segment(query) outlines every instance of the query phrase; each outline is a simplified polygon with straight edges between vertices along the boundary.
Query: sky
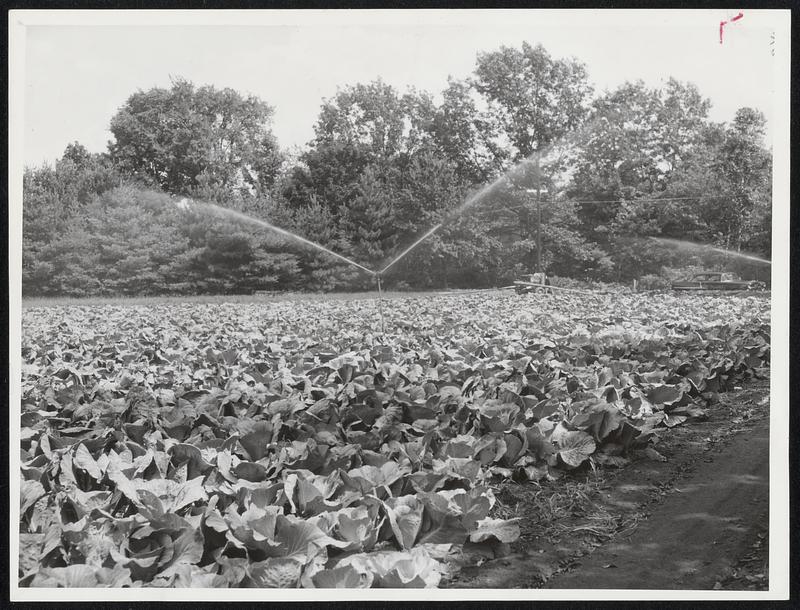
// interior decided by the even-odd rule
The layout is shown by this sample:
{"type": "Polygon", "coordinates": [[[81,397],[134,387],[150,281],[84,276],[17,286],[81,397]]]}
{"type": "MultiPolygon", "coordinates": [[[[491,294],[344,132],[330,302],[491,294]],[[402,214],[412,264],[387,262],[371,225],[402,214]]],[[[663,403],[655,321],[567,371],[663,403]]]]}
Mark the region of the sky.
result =
{"type": "Polygon", "coordinates": [[[273,130],[282,148],[303,146],[311,139],[321,103],[341,87],[380,78],[402,91],[410,86],[436,94],[445,88],[448,76],[465,79],[473,70],[477,54],[507,46],[541,43],[553,57],[574,57],[584,63],[597,94],[637,78],[654,87],[671,77],[694,83],[712,103],[710,118],[728,122],[742,105],[758,108],[767,116],[770,137],[774,79],[770,19],[767,11],[745,11],[742,18],[725,26],[721,45],[719,21],[731,19],[737,12],[718,10],[686,11],[498,11],[444,11],[292,11],[226,12],[226,18],[212,18],[211,12],[133,11],[120,18],[117,11],[97,11],[70,19],[56,14],[25,26],[24,61],[24,164],[36,165],[59,158],[67,144],[77,140],[94,152],[104,151],[112,136],[107,129],[111,118],[134,91],[169,86],[171,77],[182,77],[200,85],[226,87],[258,96],[274,108],[273,130]]]}

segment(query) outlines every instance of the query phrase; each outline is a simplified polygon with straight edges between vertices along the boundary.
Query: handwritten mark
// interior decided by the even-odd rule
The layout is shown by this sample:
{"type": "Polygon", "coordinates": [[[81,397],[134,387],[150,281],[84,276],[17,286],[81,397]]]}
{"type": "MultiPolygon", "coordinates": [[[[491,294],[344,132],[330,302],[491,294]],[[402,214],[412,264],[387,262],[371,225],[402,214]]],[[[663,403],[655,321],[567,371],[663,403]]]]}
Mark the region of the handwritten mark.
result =
{"type": "Polygon", "coordinates": [[[724,26],[728,24],[728,23],[732,23],[739,20],[744,16],[743,12],[739,12],[736,16],[732,17],[730,20],[720,22],[719,31],[720,44],[724,43],[723,42],[723,34],[724,26]]]}

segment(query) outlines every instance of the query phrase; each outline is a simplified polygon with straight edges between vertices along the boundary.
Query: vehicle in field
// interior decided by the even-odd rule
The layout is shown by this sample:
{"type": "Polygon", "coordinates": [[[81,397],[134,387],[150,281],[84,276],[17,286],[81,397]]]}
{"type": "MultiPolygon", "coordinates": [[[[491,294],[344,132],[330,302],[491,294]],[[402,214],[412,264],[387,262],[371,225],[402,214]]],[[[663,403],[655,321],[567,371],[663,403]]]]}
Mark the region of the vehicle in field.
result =
{"type": "Polygon", "coordinates": [[[690,278],[678,281],[672,283],[672,289],[678,291],[732,291],[755,290],[762,290],[766,287],[764,283],[756,280],[743,280],[735,274],[730,272],[703,272],[695,274],[690,278]]]}
{"type": "Polygon", "coordinates": [[[538,273],[528,274],[523,276],[514,282],[515,290],[517,294],[523,294],[531,292],[551,292],[551,284],[545,273],[539,272],[538,273]]]}

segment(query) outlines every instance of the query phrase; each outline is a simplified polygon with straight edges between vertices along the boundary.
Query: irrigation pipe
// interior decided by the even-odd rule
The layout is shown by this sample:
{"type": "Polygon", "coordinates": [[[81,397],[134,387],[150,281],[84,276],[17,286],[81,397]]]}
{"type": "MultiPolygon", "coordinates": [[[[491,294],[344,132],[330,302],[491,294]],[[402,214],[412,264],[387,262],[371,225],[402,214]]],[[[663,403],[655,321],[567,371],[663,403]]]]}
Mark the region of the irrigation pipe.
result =
{"type": "Polygon", "coordinates": [[[606,293],[599,292],[582,290],[578,289],[568,288],[550,285],[546,285],[530,282],[519,281],[514,284],[517,286],[528,286],[546,289],[551,289],[590,295],[600,295],[606,293]]]}

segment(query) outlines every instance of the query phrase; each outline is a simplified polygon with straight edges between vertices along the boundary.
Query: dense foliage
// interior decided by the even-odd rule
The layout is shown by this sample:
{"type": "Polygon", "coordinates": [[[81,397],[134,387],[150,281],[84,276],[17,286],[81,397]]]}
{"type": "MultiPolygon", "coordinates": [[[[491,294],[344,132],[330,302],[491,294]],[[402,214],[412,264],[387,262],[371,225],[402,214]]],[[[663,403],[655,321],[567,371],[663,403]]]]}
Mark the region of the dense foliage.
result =
{"type": "Polygon", "coordinates": [[[210,86],[197,88],[189,81],[175,80],[170,90],[158,88],[134,93],[111,120],[110,130],[115,140],[108,145],[112,162],[126,174],[144,177],[170,193],[192,192],[207,196],[221,195],[225,197],[239,189],[248,188],[260,192],[268,189],[274,180],[281,162],[277,144],[269,129],[272,110],[266,103],[252,96],[244,97],[230,89],[218,90],[210,86]]]}
{"type": "Polygon", "coordinates": [[[20,582],[22,586],[367,587],[434,587],[460,566],[464,547],[510,543],[520,535],[517,522],[494,517],[492,485],[502,479],[548,481],[581,469],[622,466],[640,451],[659,457],[651,445],[667,429],[704,415],[704,406],[746,379],[769,371],[769,299],[666,296],[657,300],[630,294],[588,296],[489,294],[392,300],[381,336],[374,301],[263,302],[250,304],[52,307],[24,310],[22,352],[20,582]]]}
{"type": "MultiPolygon", "coordinates": [[[[185,197],[241,211],[299,234],[373,269],[381,267],[438,222],[444,226],[385,277],[385,284],[403,287],[508,285],[519,273],[532,271],[540,249],[543,266],[552,274],[589,280],[618,281],[661,276],[683,266],[731,266],[731,259],[709,259],[702,250],[681,250],[647,241],[647,235],[684,240],[770,257],[771,153],[763,147],[764,115],[743,107],[729,125],[708,121],[709,103],[693,85],[671,80],[655,90],[635,81],[595,96],[584,65],[577,60],[552,58],[543,47],[524,44],[478,55],[474,73],[464,80],[450,79],[440,98],[416,89],[400,92],[380,80],[343,87],[322,105],[311,143],[294,154],[279,150],[271,130],[272,107],[251,96],[177,80],[170,87],[134,92],[111,120],[108,154],[92,154],[75,142],[53,166],[26,169],[24,183],[23,289],[26,295],[189,294],[255,290],[365,288],[371,278],[329,256],[218,215],[175,209],[185,197]],[[536,242],[541,214],[541,243],[536,242]]],[[[754,268],[738,268],[748,277],[754,268]]]]}

